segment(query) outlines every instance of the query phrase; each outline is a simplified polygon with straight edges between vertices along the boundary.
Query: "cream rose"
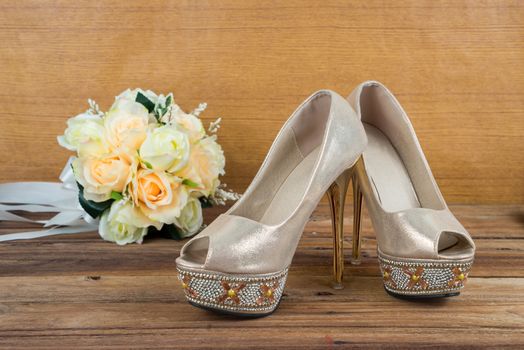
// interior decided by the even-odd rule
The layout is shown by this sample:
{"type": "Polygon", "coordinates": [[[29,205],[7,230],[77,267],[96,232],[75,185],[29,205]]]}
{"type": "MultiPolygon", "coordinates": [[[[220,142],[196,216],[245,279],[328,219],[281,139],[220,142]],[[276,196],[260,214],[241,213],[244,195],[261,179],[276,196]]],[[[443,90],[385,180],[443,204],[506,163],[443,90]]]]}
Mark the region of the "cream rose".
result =
{"type": "Polygon", "coordinates": [[[178,217],[176,219],[174,222],[177,227],[181,230],[181,235],[184,239],[184,237],[188,237],[198,232],[203,223],[202,208],[199,200],[195,198],[190,198],[178,217]]]}
{"type": "Polygon", "coordinates": [[[92,114],[84,113],[71,118],[67,122],[67,127],[63,135],[58,137],[58,143],[63,147],[73,151],[78,151],[79,156],[98,156],[102,154],[110,152],[110,148],[105,136],[103,120],[100,116],[90,115],[92,114]]]}
{"type": "Polygon", "coordinates": [[[183,112],[181,108],[177,105],[173,105],[172,114],[172,120],[176,123],[187,133],[191,142],[194,143],[201,139],[205,136],[205,130],[202,123],[200,119],[194,115],[183,112]]]}
{"type": "Polygon", "coordinates": [[[120,245],[136,242],[137,243],[142,243],[143,237],[147,234],[148,226],[154,226],[160,230],[163,224],[151,221],[137,208],[130,202],[124,200],[120,200],[112,203],[111,207],[102,214],[99,225],[99,233],[102,238],[107,241],[115,242],[120,245]]]}
{"type": "Polygon", "coordinates": [[[130,90],[132,89],[127,89],[115,98],[115,101],[111,109],[117,106],[120,101],[124,101],[135,102],[138,92],[139,92],[145,96],[154,104],[158,103],[159,98],[160,97],[153,92],[154,91],[148,90],[136,89],[130,90]]]}
{"type": "Polygon", "coordinates": [[[112,146],[132,153],[138,149],[146,137],[149,120],[149,114],[147,110],[142,104],[124,99],[121,99],[116,101],[112,108],[106,115],[104,119],[105,130],[107,139],[112,146]]]}
{"type": "Polygon", "coordinates": [[[139,169],[132,181],[131,186],[131,194],[135,203],[148,218],[152,220],[168,224],[172,224],[179,215],[186,204],[188,199],[188,194],[186,189],[181,183],[181,181],[173,176],[166,173],[143,169],[139,169]]]}
{"type": "Polygon", "coordinates": [[[192,190],[207,196],[214,193],[215,189],[220,184],[218,177],[224,174],[225,158],[222,150],[220,146],[216,141],[216,136],[210,136],[201,140],[192,146],[189,160],[186,166],[174,175],[184,179],[188,179],[199,185],[192,190]]]}
{"type": "Polygon", "coordinates": [[[140,148],[140,158],[150,164],[154,170],[161,171],[175,172],[185,166],[189,158],[190,146],[189,140],[186,134],[173,125],[165,125],[148,131],[145,141],[140,148]]]}
{"type": "Polygon", "coordinates": [[[73,168],[76,180],[84,187],[84,197],[89,200],[100,202],[109,199],[112,191],[122,192],[130,179],[131,164],[124,158],[118,155],[112,154],[99,158],[76,158],[73,163],[73,168]]]}

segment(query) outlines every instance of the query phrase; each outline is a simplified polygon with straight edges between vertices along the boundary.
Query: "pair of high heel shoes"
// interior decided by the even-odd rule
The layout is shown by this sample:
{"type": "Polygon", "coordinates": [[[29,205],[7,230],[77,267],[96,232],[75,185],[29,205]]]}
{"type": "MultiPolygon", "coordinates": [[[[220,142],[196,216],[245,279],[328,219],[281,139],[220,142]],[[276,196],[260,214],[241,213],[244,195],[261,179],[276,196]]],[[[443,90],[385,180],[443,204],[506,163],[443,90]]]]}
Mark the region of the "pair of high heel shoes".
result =
{"type": "Polygon", "coordinates": [[[352,263],[360,261],[360,233],[361,205],[363,196],[377,237],[379,263],[386,291],[394,296],[407,297],[436,297],[456,295],[464,285],[474,257],[475,246],[469,234],[449,210],[434,179],[409,119],[394,96],[381,83],[370,81],[359,85],[346,100],[332,91],[324,90],[315,93],[300,105],[281,129],[259,171],[240,200],[184,246],[176,262],[180,280],[188,300],[193,305],[216,311],[248,316],[264,316],[274,311],[281,299],[289,267],[303,230],[311,214],[326,192],[329,198],[334,238],[334,282],[336,288],[341,288],[344,268],[343,234],[343,213],[346,194],[350,180],[353,186],[354,210],[352,263]]]}

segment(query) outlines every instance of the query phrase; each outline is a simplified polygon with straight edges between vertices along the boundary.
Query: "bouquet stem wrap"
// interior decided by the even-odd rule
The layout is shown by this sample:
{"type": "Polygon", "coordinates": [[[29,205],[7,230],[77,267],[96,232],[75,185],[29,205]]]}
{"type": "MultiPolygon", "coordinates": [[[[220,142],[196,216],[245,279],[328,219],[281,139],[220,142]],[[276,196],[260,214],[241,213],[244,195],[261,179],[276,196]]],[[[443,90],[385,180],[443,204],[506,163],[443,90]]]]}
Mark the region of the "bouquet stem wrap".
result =
{"type": "Polygon", "coordinates": [[[94,219],[83,210],[78,201],[78,188],[70,165],[74,157],[71,156],[59,177],[62,183],[44,182],[20,182],[0,184],[0,221],[10,221],[32,223],[43,225],[44,230],[31,231],[0,235],[0,242],[4,241],[28,239],[63,234],[71,234],[92,231],[96,231],[98,226],[98,219],[94,219]],[[23,211],[33,213],[43,212],[48,213],[57,213],[50,220],[32,220],[13,213],[11,211],[23,211]]]}

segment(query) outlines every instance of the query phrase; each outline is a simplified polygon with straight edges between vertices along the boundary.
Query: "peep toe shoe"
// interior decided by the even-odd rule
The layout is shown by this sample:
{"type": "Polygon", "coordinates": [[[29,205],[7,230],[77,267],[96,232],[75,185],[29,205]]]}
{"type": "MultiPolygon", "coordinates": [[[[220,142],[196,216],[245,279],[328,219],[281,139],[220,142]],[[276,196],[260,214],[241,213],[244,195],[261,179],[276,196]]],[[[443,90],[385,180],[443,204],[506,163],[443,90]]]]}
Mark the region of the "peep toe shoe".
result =
{"type": "Polygon", "coordinates": [[[447,207],[427,162],[409,119],[397,100],[388,89],[378,82],[370,81],[357,86],[348,99],[361,120],[367,135],[368,145],[355,167],[354,180],[355,213],[356,223],[353,234],[353,259],[358,262],[360,251],[360,221],[362,197],[364,197],[377,239],[378,257],[386,291],[395,296],[406,297],[433,297],[457,295],[465,283],[474,259],[475,246],[472,238],[447,207]]]}
{"type": "Polygon", "coordinates": [[[347,187],[352,174],[353,167],[366,146],[366,135],[361,123],[347,101],[333,91],[318,91],[301,104],[280,130],[256,176],[239,201],[196,236],[184,245],[176,262],[180,280],[188,301],[195,306],[225,313],[247,316],[264,316],[274,311],[280,302],[291,262],[305,225],[323,195],[327,192],[331,200],[334,231],[334,274],[336,283],[342,283],[343,260],[342,255],[342,213],[347,187]]]}

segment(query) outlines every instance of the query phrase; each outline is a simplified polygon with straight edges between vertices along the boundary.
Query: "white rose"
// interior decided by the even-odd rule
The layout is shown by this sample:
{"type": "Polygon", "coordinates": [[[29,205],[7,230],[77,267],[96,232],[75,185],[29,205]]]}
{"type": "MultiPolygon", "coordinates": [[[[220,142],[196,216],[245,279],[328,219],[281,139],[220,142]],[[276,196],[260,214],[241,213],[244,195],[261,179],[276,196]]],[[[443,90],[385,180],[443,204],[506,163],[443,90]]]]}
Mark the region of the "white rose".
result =
{"type": "Polygon", "coordinates": [[[186,204],[189,196],[185,187],[181,184],[181,180],[162,171],[158,172],[144,169],[139,169],[130,186],[132,196],[136,206],[140,208],[145,215],[152,220],[168,224],[172,224],[179,215],[186,204]]]}
{"type": "Polygon", "coordinates": [[[135,103],[138,92],[139,92],[145,96],[154,104],[158,103],[159,97],[153,91],[149,90],[144,91],[144,90],[138,88],[133,90],[129,89],[128,89],[123,92],[115,98],[115,102],[111,108],[115,108],[119,101],[124,101],[122,100],[133,102],[135,103]]]}
{"type": "Polygon", "coordinates": [[[186,133],[180,130],[175,125],[165,125],[148,131],[145,141],[144,141],[140,148],[140,157],[152,166],[154,170],[163,171],[174,172],[185,166],[188,160],[190,151],[190,144],[186,133]]]}
{"type": "Polygon", "coordinates": [[[131,202],[123,200],[113,202],[109,209],[102,214],[99,225],[99,235],[105,240],[115,242],[120,245],[136,242],[137,243],[142,243],[143,237],[147,234],[148,226],[154,226],[161,230],[162,224],[153,222],[143,215],[138,208],[134,207],[131,202]]]}
{"type": "Polygon", "coordinates": [[[175,225],[182,231],[180,235],[184,238],[192,235],[198,232],[203,223],[202,208],[199,200],[195,198],[190,198],[186,205],[182,210],[179,216],[174,221],[175,225]]]}
{"type": "Polygon", "coordinates": [[[97,156],[106,153],[110,151],[109,145],[105,137],[103,119],[99,116],[91,115],[87,113],[83,113],[71,118],[67,122],[67,127],[63,135],[58,137],[58,143],[63,147],[73,151],[78,151],[79,156],[97,156]]]}
{"type": "Polygon", "coordinates": [[[172,120],[180,126],[189,136],[189,138],[192,143],[196,142],[201,139],[205,136],[205,130],[201,121],[199,118],[191,114],[188,114],[182,111],[182,110],[178,105],[174,105],[172,111],[172,120]]]}
{"type": "Polygon", "coordinates": [[[130,179],[131,169],[131,164],[124,158],[118,155],[111,154],[98,158],[78,158],[74,160],[72,164],[76,180],[84,187],[84,198],[97,202],[101,202],[110,199],[112,191],[119,192],[123,191],[130,179]]]}
{"type": "Polygon", "coordinates": [[[124,99],[116,101],[110,111],[106,113],[104,120],[106,135],[107,139],[112,146],[132,153],[137,150],[145,139],[148,127],[149,119],[149,115],[147,110],[142,104],[124,99]]]}
{"type": "Polygon", "coordinates": [[[191,153],[187,165],[174,175],[181,178],[190,180],[199,186],[193,187],[192,191],[203,194],[205,196],[213,194],[220,183],[218,177],[225,174],[224,168],[225,166],[225,158],[222,150],[220,146],[216,141],[216,135],[204,138],[191,147],[191,153]]]}

